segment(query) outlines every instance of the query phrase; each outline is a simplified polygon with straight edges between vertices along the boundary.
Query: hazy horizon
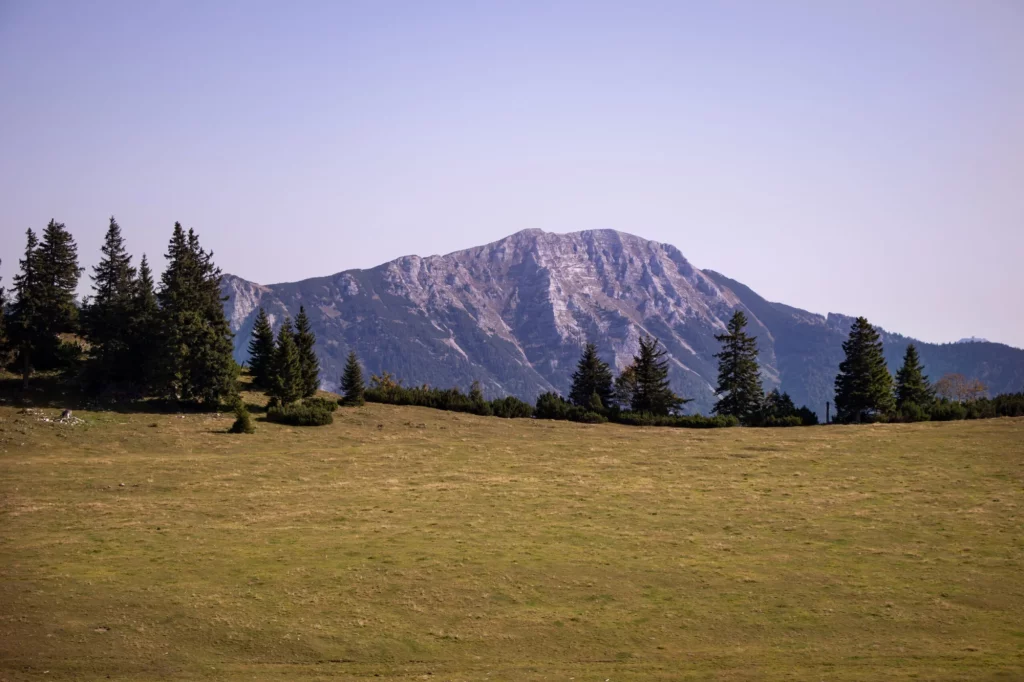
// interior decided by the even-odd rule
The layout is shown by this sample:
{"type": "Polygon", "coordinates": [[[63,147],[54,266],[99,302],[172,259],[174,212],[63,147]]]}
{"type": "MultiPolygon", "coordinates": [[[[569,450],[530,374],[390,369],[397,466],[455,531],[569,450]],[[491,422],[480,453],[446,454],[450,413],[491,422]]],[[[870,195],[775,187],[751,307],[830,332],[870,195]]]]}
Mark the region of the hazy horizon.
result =
{"type": "Polygon", "coordinates": [[[489,243],[530,227],[558,233],[610,228],[676,246],[697,268],[719,271],[768,299],[814,312],[862,315],[887,330],[935,343],[975,336],[1024,348],[1020,263],[1024,261],[1024,9],[1012,2],[864,2],[843,6],[781,1],[704,4],[674,2],[608,3],[304,3],[291,7],[268,3],[0,2],[0,179],[6,195],[0,206],[0,284],[9,289],[28,227],[41,231],[51,217],[66,224],[78,241],[84,294],[110,214],[116,215],[135,259],[144,251],[159,272],[174,221],[195,228],[223,271],[266,285],[378,265],[405,255],[443,254],[489,243]]]}

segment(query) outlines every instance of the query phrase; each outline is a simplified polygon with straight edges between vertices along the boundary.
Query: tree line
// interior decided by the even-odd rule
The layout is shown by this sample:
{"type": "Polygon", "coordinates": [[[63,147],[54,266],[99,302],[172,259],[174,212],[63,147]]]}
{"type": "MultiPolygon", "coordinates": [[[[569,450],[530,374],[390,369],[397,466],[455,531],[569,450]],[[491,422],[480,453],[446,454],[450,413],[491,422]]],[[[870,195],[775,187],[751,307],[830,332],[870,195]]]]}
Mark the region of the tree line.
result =
{"type": "Polygon", "coordinates": [[[879,333],[864,317],[858,317],[853,324],[843,348],[845,356],[835,380],[836,421],[842,423],[864,423],[894,421],[908,422],[984,418],[1003,416],[1024,416],[1024,393],[1005,394],[987,399],[985,386],[976,379],[969,380],[958,374],[947,374],[933,384],[926,375],[914,343],[907,346],[902,363],[894,378],[888,370],[879,333]]]}
{"type": "MultiPolygon", "coordinates": [[[[74,380],[86,394],[117,400],[158,398],[208,409],[238,404],[239,365],[233,360],[233,336],[224,313],[220,271],[194,231],[175,222],[165,257],[167,265],[157,284],[145,254],[135,267],[118,223],[112,216],[101,247],[101,261],[91,270],[92,294],[79,305],[75,296],[81,275],[76,242],[63,224],[51,220],[40,236],[29,228],[10,299],[0,287],[0,359],[21,376],[23,389],[36,371],[57,371],[74,380]]],[[[616,377],[593,343],[584,345],[567,398],[554,393],[541,394],[533,406],[513,397],[487,401],[477,382],[468,391],[405,386],[385,371],[365,385],[359,359],[350,351],[341,379],[342,405],[360,405],[367,401],[427,406],[486,415],[669,426],[792,426],[817,424],[817,415],[806,406],[797,408],[788,394],[763,390],[756,339],[746,332],[747,316],[738,309],[719,336],[717,400],[711,417],[679,414],[688,400],[671,390],[668,353],[653,336],[641,335],[632,361],[616,377]]],[[[951,419],[1024,414],[1024,393],[985,398],[982,383],[951,374],[931,385],[913,343],[907,347],[902,366],[893,379],[885,363],[879,333],[861,316],[853,323],[835,382],[835,421],[846,423],[951,419]]],[[[269,395],[268,418],[289,423],[328,423],[335,406],[315,397],[321,381],[314,332],[303,305],[294,320],[286,317],[275,336],[267,311],[259,309],[248,346],[253,386],[269,395]]]]}
{"type": "Polygon", "coordinates": [[[58,371],[75,379],[87,394],[129,399],[156,396],[208,408],[217,406],[236,394],[237,363],[233,360],[233,336],[225,316],[220,288],[221,272],[213,263],[213,253],[202,248],[197,234],[175,223],[165,257],[168,262],[157,286],[145,254],[134,267],[119,225],[112,216],[101,249],[102,257],[91,273],[92,295],[79,306],[74,296],[84,269],[79,267],[77,245],[64,224],[51,220],[39,238],[31,228],[26,233],[26,246],[9,303],[0,292],[3,319],[0,347],[8,365],[20,373],[24,389],[35,372],[58,371]]]}

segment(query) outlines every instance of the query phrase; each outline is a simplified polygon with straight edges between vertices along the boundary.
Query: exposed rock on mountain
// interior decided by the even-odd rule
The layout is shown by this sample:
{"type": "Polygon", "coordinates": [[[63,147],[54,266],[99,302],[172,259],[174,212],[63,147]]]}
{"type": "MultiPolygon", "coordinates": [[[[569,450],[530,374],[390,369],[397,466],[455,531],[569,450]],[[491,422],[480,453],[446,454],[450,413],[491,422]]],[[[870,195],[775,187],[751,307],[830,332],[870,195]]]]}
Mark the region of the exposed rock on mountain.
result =
{"type": "MultiPolygon", "coordinates": [[[[658,337],[672,356],[671,378],[677,393],[696,400],[688,408],[707,412],[714,401],[716,339],[737,306],[749,312],[751,334],[757,335],[766,390],[781,385],[795,400],[823,413],[841,357],[841,346],[853,318],[832,314],[826,317],[762,299],[745,286],[719,274],[694,268],[675,247],[610,230],[557,234],[527,230],[490,244],[441,256],[406,256],[368,270],[352,270],[299,282],[263,286],[229,275],[224,277],[225,310],[235,332],[236,359],[247,360],[246,347],[258,306],[264,306],[276,327],[304,304],[316,332],[324,386],[336,390],[347,352],[354,348],[370,374],[387,370],[407,383],[465,387],[478,379],[489,396],[512,394],[531,401],[543,390],[567,393],[582,344],[595,340],[606,360],[619,370],[630,361],[642,332],[658,337]]],[[[994,391],[1019,390],[1024,386],[1024,351],[996,343],[918,345],[926,368],[934,378],[949,370],[986,380],[994,391]]],[[[895,370],[909,338],[884,333],[890,369],[895,370]]]]}

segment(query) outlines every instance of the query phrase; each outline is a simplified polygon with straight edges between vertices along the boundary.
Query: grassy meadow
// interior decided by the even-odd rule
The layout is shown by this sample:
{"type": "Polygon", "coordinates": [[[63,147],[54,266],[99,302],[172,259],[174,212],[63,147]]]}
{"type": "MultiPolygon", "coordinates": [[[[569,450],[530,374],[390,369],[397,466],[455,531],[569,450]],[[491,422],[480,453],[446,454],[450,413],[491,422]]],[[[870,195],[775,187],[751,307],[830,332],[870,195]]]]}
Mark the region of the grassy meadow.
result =
{"type": "Polygon", "coordinates": [[[40,420],[60,411],[0,407],[0,680],[301,680],[305,679],[464,680],[1020,680],[1024,672],[1024,419],[929,424],[785,429],[670,430],[476,417],[417,408],[371,405],[337,411],[332,427],[301,429],[257,421],[256,435],[227,435],[231,415],[76,412],[84,422],[73,427],[40,420]]]}

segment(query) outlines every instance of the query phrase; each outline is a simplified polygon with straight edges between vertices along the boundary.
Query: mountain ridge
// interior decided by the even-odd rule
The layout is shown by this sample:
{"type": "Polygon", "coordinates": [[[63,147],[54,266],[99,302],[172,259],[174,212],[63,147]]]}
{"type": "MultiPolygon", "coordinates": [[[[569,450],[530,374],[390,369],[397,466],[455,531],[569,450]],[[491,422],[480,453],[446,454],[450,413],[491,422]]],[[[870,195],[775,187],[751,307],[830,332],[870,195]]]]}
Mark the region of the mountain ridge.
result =
{"type": "MultiPolygon", "coordinates": [[[[235,335],[236,360],[247,360],[246,346],[256,310],[263,305],[276,326],[305,304],[317,337],[324,386],[335,389],[348,350],[355,349],[369,373],[391,372],[408,383],[460,387],[479,380],[489,396],[508,394],[531,400],[547,389],[566,394],[582,343],[596,341],[603,358],[619,370],[631,360],[641,333],[656,335],[670,353],[670,377],[677,392],[695,400],[690,407],[707,413],[713,403],[718,343],[714,340],[736,308],[744,308],[750,318],[749,332],[758,337],[765,388],[780,387],[821,414],[832,397],[832,382],[842,357],[841,344],[854,318],[833,312],[823,315],[763,299],[748,287],[717,272],[693,267],[677,247],[615,230],[588,230],[558,234],[529,228],[490,243],[441,255],[400,257],[371,268],[353,269],[298,281],[261,285],[233,275],[224,275],[225,311],[235,335]]],[[[993,391],[1020,390],[1024,383],[1024,351],[997,343],[948,344],[971,352],[957,354],[942,350],[946,346],[917,342],[927,368],[930,356],[941,372],[929,370],[934,376],[956,370],[992,384],[993,391]]],[[[882,330],[891,371],[910,338],[882,330]]]]}

